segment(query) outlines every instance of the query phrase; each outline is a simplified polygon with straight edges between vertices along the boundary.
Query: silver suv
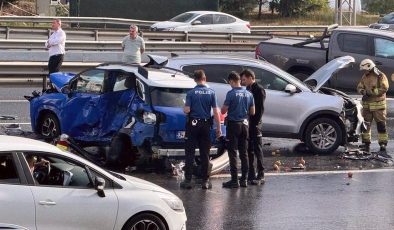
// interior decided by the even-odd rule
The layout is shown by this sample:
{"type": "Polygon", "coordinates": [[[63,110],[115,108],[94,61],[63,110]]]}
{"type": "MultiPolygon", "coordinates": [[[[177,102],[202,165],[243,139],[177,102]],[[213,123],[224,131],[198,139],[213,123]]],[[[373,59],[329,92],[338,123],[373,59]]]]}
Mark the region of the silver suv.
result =
{"type": "Polygon", "coordinates": [[[210,87],[217,92],[219,104],[223,103],[226,94],[230,89],[227,79],[228,73],[232,71],[239,72],[246,68],[253,70],[256,76],[256,81],[266,89],[265,111],[263,117],[263,135],[267,137],[274,137],[300,139],[315,153],[322,154],[332,153],[341,145],[358,140],[363,122],[360,103],[354,100],[342,92],[333,89],[322,87],[336,72],[354,63],[354,58],[350,56],[339,57],[326,64],[303,82],[273,65],[264,61],[242,57],[198,54],[200,55],[185,55],[168,58],[150,55],[150,65],[164,66],[191,73],[197,69],[203,69],[206,73],[210,87]]]}

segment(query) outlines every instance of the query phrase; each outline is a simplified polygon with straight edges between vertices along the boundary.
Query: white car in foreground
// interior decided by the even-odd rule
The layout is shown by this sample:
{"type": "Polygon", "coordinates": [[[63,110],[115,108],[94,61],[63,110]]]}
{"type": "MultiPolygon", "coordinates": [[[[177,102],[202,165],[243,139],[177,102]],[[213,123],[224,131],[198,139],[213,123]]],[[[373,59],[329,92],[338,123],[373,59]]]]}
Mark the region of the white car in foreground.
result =
{"type": "Polygon", "coordinates": [[[62,151],[56,147],[39,141],[23,138],[0,135],[0,226],[15,226],[11,229],[67,229],[101,229],[106,230],[113,229],[132,230],[136,229],[179,230],[186,230],[186,215],[182,201],[172,193],[158,186],[146,181],[132,177],[107,171],[73,154],[62,151]]]}
{"type": "Polygon", "coordinates": [[[250,33],[250,23],[228,14],[212,11],[189,11],[181,14],[167,21],[159,22],[152,25],[150,29],[153,31],[172,31],[195,32],[206,32],[229,33],[250,33]]]}

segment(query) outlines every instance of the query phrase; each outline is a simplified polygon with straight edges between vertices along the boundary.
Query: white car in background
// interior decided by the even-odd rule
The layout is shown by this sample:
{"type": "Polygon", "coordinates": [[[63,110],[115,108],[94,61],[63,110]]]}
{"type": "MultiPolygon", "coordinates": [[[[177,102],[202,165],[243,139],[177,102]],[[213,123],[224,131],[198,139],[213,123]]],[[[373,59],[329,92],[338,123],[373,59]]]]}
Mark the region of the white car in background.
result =
{"type": "Polygon", "coordinates": [[[158,186],[146,181],[132,177],[107,171],[73,154],[62,151],[56,147],[39,141],[23,138],[0,135],[0,227],[5,226],[9,229],[55,229],[59,230],[66,229],[102,230],[115,229],[130,230],[135,229],[186,230],[186,216],[182,201],[172,193],[158,186]],[[28,162],[36,162],[33,172],[32,174],[28,162]]]}
{"type": "Polygon", "coordinates": [[[209,11],[189,11],[181,14],[167,21],[159,22],[152,25],[150,29],[153,31],[173,31],[196,32],[207,32],[230,33],[250,33],[250,23],[247,21],[245,21],[231,15],[219,12],[209,11]]]}

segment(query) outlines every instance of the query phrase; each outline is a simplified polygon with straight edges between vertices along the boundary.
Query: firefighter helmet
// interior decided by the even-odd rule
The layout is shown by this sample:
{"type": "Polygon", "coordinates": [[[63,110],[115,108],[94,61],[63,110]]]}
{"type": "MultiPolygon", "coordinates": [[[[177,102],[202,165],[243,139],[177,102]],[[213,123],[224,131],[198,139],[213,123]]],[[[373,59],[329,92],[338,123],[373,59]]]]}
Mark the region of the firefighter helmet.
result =
{"type": "Polygon", "coordinates": [[[363,70],[370,71],[376,66],[374,62],[370,59],[363,59],[365,60],[361,61],[360,66],[360,70],[363,70]]]}

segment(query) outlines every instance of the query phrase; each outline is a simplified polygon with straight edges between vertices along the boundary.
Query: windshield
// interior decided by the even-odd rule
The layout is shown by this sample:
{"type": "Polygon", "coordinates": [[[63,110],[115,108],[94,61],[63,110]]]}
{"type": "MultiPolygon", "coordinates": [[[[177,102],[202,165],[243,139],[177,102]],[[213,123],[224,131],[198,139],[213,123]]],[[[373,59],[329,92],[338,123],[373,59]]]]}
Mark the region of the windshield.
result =
{"type": "Polygon", "coordinates": [[[380,23],[390,24],[394,24],[394,13],[392,13],[385,15],[380,21],[380,23]]]}
{"type": "Polygon", "coordinates": [[[196,15],[197,17],[197,14],[193,13],[184,13],[182,14],[181,14],[169,20],[169,21],[176,22],[188,22],[192,20],[196,15]]]}
{"type": "Polygon", "coordinates": [[[181,88],[153,88],[151,91],[151,95],[152,105],[154,106],[175,107],[183,107],[185,104],[186,96],[187,92],[191,89],[184,88],[180,89],[181,88]]]}

